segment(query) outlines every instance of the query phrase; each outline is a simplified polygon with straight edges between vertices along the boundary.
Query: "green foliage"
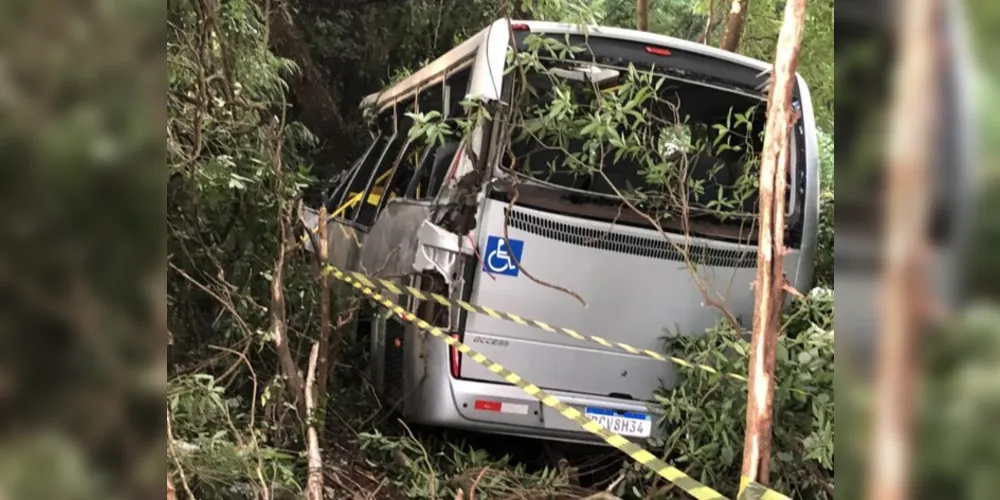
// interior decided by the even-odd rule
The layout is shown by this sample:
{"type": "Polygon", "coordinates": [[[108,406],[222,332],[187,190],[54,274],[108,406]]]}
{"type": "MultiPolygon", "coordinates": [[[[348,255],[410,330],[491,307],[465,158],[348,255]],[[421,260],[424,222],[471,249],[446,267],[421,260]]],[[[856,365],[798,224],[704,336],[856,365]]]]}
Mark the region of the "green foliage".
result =
{"type": "MultiPolygon", "coordinates": [[[[267,329],[266,311],[254,297],[267,302],[270,273],[279,243],[279,218],[310,180],[307,165],[295,152],[314,144],[315,138],[301,125],[285,122],[285,80],[294,68],[290,62],[275,57],[260,34],[266,31],[254,2],[228,2],[218,15],[222,30],[214,32],[212,45],[197,31],[205,14],[180,1],[170,13],[173,19],[168,44],[168,200],[168,250],[173,268],[168,284],[171,320],[180,352],[193,355],[207,343],[218,341],[255,343],[266,339],[259,333],[267,329]]],[[[290,294],[290,307],[307,300],[312,281],[303,279],[308,270],[293,265],[287,280],[295,291],[290,294]]]]}
{"type": "Polygon", "coordinates": [[[264,437],[260,429],[256,427],[250,405],[240,397],[229,397],[210,375],[197,374],[175,378],[170,382],[167,401],[174,439],[168,447],[168,457],[186,472],[185,480],[193,491],[201,497],[218,498],[242,494],[249,496],[257,494],[264,488],[274,487],[297,492],[300,488],[295,470],[297,456],[260,444],[264,437]]]}
{"type": "MultiPolygon", "coordinates": [[[[774,433],[771,477],[772,487],[795,498],[833,498],[826,485],[833,485],[834,457],[834,395],[833,291],[817,288],[807,298],[796,301],[793,308],[784,315],[776,360],[774,433]]],[[[696,370],[683,372],[683,382],[677,388],[657,394],[657,401],[665,415],[660,423],[664,433],[665,458],[697,479],[723,492],[735,492],[738,487],[746,414],[747,385],[721,376],[696,370]]],[[[745,373],[748,365],[749,342],[724,323],[697,339],[679,337],[668,340],[668,349],[692,361],[713,366],[724,372],[745,373]]]]}
{"type": "Polygon", "coordinates": [[[980,500],[995,498],[1000,488],[1000,478],[993,472],[1000,461],[1000,435],[995,430],[1000,412],[1000,315],[995,304],[977,304],[964,311],[922,345],[923,365],[927,374],[918,390],[917,407],[917,454],[913,476],[918,483],[919,498],[961,498],[980,500]]]}
{"type": "MultiPolygon", "coordinates": [[[[277,57],[268,49],[267,29],[257,3],[248,1],[225,2],[218,11],[205,11],[203,2],[175,1],[169,5],[167,125],[167,229],[170,272],[167,285],[169,322],[175,343],[169,401],[177,445],[171,469],[177,481],[181,474],[205,497],[231,497],[235,489],[260,489],[262,482],[295,489],[297,456],[277,451],[299,437],[292,429],[276,429],[282,418],[263,418],[264,403],[255,404],[256,373],[276,374],[268,310],[273,267],[282,239],[279,220],[292,217],[295,200],[310,180],[308,163],[298,154],[314,146],[316,139],[301,125],[286,119],[286,80],[297,68],[289,61],[277,57]],[[255,353],[246,363],[211,346],[222,346],[244,356],[255,353]],[[221,386],[228,385],[238,396],[229,395],[221,386]],[[212,374],[226,374],[225,381],[217,381],[212,374]]],[[[315,279],[310,262],[293,253],[287,257],[284,280],[290,331],[308,332],[316,302],[315,279]]]]}

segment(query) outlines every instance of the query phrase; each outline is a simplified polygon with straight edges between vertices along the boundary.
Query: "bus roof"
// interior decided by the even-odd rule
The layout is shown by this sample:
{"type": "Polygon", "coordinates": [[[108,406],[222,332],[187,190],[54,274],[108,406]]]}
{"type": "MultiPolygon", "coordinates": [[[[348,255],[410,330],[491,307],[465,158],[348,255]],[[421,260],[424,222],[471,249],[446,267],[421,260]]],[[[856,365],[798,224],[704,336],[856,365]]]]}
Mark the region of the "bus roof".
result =
{"type": "MultiPolygon", "coordinates": [[[[704,44],[643,31],[610,27],[588,26],[581,30],[581,25],[541,21],[526,21],[512,20],[510,24],[525,25],[532,33],[557,34],[580,34],[584,32],[589,36],[607,38],[639,43],[645,43],[708,56],[765,72],[770,70],[772,64],[704,44]]],[[[464,42],[403,80],[380,92],[369,95],[362,100],[361,107],[373,106],[380,110],[412,95],[421,89],[441,81],[449,72],[476,55],[483,41],[492,36],[501,35],[506,41],[509,28],[505,19],[499,19],[464,42]]]]}

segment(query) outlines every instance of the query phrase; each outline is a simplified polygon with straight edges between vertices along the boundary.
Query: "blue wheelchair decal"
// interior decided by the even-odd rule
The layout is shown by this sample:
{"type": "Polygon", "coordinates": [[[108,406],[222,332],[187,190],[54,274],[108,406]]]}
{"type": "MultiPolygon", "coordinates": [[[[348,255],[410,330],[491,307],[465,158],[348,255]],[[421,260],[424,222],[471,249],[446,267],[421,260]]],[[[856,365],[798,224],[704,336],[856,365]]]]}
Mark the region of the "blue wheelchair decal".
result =
{"type": "Polygon", "coordinates": [[[518,262],[521,262],[522,255],[524,244],[523,240],[510,239],[505,241],[503,236],[495,236],[491,235],[488,238],[485,250],[484,264],[483,271],[489,273],[516,277],[519,275],[518,262]]]}

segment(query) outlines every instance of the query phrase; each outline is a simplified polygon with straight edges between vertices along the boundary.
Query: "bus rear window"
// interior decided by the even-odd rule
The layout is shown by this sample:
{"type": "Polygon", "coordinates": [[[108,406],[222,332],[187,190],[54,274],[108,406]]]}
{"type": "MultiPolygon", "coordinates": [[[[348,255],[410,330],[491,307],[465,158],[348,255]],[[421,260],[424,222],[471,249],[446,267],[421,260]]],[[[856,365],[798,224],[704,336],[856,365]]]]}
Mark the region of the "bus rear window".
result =
{"type": "Polygon", "coordinates": [[[590,64],[553,65],[548,71],[529,74],[517,98],[509,154],[505,155],[504,165],[531,179],[553,186],[605,197],[624,197],[641,209],[665,217],[680,213],[727,222],[753,217],[757,214],[757,179],[765,118],[763,102],[758,98],[698,84],[590,64]]]}

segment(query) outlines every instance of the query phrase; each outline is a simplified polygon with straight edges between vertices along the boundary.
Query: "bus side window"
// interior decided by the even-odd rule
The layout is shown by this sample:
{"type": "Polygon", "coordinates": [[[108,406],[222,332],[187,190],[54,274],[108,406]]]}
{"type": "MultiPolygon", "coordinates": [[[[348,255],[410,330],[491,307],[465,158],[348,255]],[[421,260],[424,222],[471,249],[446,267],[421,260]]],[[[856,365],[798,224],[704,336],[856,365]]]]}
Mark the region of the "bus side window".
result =
{"type": "Polygon", "coordinates": [[[328,203],[328,208],[331,217],[352,220],[357,211],[361,194],[364,190],[368,180],[374,170],[387,142],[391,137],[384,134],[379,134],[373,143],[344,180],[333,193],[328,203]]]}
{"type": "Polygon", "coordinates": [[[427,145],[420,154],[414,173],[406,187],[404,197],[412,199],[422,199],[427,196],[430,176],[434,154],[436,148],[432,145],[427,145]]]}
{"type": "MultiPolygon", "coordinates": [[[[415,174],[406,191],[406,196],[410,198],[419,199],[433,198],[439,191],[457,148],[457,138],[449,136],[445,139],[443,144],[428,144],[422,154],[415,174]]],[[[454,119],[446,120],[447,127],[454,132],[458,129],[454,119]]]]}
{"type": "Polygon", "coordinates": [[[437,196],[443,186],[445,178],[452,164],[459,147],[459,141],[451,139],[435,149],[433,156],[432,165],[433,165],[428,177],[427,198],[432,198],[437,196]]]}
{"type": "Polygon", "coordinates": [[[400,154],[398,160],[389,172],[389,176],[384,184],[384,189],[374,213],[375,218],[385,207],[389,199],[404,196],[408,186],[415,175],[425,148],[421,147],[421,139],[409,140],[400,154]]]}
{"type": "Polygon", "coordinates": [[[409,117],[401,117],[400,122],[395,134],[381,153],[367,180],[352,219],[360,226],[367,229],[371,227],[377,217],[381,204],[382,197],[390,195],[387,190],[388,183],[394,172],[393,168],[399,159],[401,150],[409,144],[407,137],[412,121],[409,117]]]}

